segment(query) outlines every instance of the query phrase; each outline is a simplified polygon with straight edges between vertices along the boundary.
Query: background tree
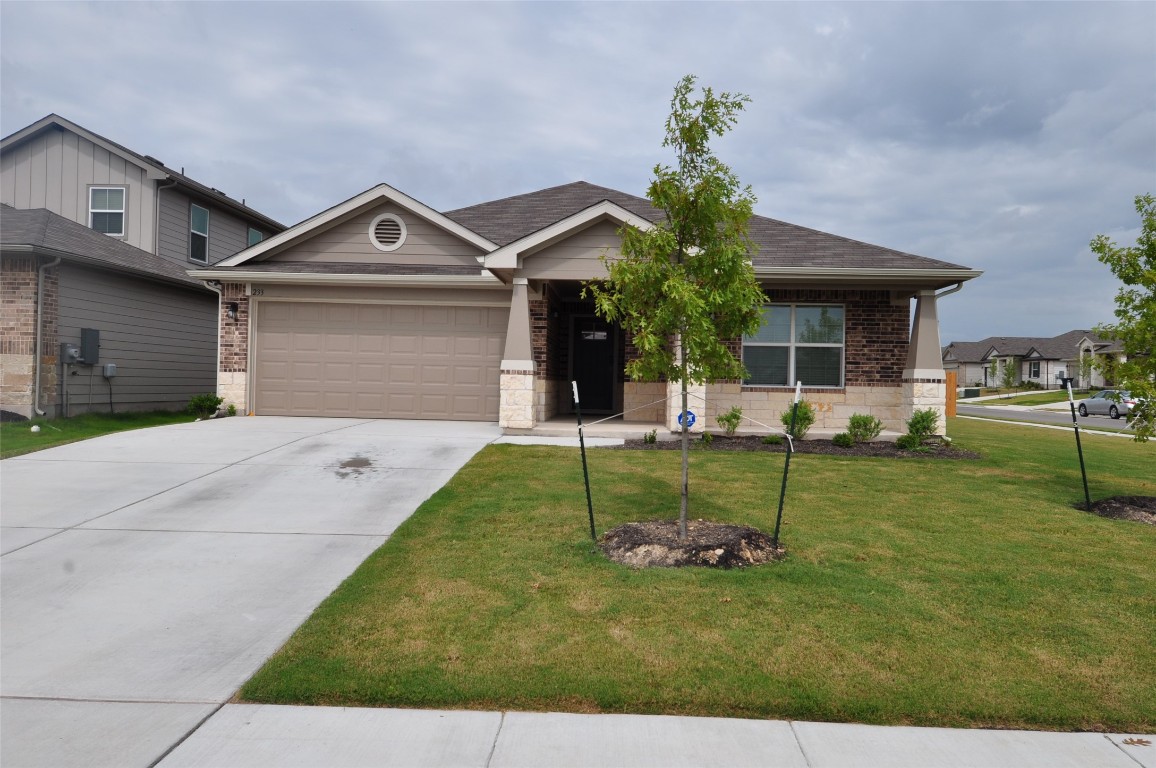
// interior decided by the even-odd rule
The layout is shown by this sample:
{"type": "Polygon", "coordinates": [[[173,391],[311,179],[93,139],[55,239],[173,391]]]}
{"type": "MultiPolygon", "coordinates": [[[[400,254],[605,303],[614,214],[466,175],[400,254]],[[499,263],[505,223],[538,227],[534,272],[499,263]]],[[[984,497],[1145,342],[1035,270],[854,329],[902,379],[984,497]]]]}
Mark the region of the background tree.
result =
{"type": "Polygon", "coordinates": [[[1105,235],[1098,235],[1090,242],[1091,249],[1124,285],[1116,295],[1116,323],[1097,326],[1096,333],[1120,342],[1125,361],[1109,361],[1104,371],[1121,389],[1128,390],[1142,402],[1133,407],[1129,419],[1136,433],[1135,440],[1143,442],[1156,435],[1156,342],[1156,199],[1150,194],[1135,197],[1135,207],[1141,219],[1141,233],[1133,247],[1119,247],[1105,235]]]}
{"type": "Polygon", "coordinates": [[[1093,369],[1093,357],[1091,353],[1085,350],[1080,356],[1079,363],[1079,383],[1082,388],[1091,390],[1091,377],[1093,369]]]}
{"type": "MultiPolygon", "coordinates": [[[[619,258],[603,257],[609,278],[588,284],[599,316],[622,325],[631,335],[639,355],[625,367],[632,380],[656,381],[662,378],[681,383],[681,412],[688,411],[687,383],[747,378],[748,373],[723,342],[758,331],[764,297],[756,280],[750,259],[755,249],[746,234],[755,199],[750,187],[743,187],[734,173],[712,153],[709,141],[730,131],[749,98],[743,94],[718,93],[705,86],[695,98],[695,77],[687,75],[675,87],[663,145],[675,149],[675,166],[657,165],[646,196],[666,217],[646,231],[624,226],[619,233],[622,239],[619,258]]],[[[679,537],[686,539],[689,474],[689,425],[684,422],[682,430],[682,472],[679,537]]]]}

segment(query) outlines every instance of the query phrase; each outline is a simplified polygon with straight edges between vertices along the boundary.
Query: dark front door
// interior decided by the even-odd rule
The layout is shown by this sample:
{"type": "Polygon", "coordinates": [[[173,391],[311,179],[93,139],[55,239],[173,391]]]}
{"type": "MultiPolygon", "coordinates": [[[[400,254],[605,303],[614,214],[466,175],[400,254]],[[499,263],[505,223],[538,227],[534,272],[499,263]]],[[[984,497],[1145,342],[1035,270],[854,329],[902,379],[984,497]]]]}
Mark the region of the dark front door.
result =
{"type": "Polygon", "coordinates": [[[595,316],[579,316],[572,318],[571,363],[572,380],[577,382],[582,412],[613,414],[616,379],[617,341],[617,331],[615,327],[595,316]]]}

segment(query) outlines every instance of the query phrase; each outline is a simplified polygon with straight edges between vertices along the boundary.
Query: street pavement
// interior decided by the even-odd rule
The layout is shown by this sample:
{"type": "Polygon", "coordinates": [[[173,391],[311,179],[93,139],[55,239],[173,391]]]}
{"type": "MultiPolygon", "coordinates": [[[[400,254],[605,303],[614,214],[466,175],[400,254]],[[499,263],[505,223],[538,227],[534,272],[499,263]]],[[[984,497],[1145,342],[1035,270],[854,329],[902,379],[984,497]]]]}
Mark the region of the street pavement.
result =
{"type": "Polygon", "coordinates": [[[1156,768],[1156,735],[985,731],[657,716],[296,707],[225,703],[328,594],[479,449],[499,436],[494,424],[246,417],[120,433],[6,460],[0,464],[0,760],[4,768],[27,766],[212,766],[478,766],[797,766],[847,768],[854,766],[1156,768]]]}

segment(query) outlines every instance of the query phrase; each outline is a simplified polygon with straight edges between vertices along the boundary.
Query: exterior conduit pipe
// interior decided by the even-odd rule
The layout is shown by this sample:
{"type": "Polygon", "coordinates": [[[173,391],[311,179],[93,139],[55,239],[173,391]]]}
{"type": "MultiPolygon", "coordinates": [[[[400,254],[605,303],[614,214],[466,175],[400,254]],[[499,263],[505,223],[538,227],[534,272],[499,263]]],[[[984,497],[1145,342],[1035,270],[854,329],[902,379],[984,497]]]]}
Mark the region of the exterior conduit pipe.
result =
{"type": "Polygon", "coordinates": [[[45,412],[40,407],[41,370],[42,364],[43,292],[44,275],[46,270],[55,267],[60,264],[62,258],[56,257],[53,261],[42,264],[37,271],[37,291],[35,343],[33,359],[34,371],[33,414],[37,416],[46,416],[45,412]]]}

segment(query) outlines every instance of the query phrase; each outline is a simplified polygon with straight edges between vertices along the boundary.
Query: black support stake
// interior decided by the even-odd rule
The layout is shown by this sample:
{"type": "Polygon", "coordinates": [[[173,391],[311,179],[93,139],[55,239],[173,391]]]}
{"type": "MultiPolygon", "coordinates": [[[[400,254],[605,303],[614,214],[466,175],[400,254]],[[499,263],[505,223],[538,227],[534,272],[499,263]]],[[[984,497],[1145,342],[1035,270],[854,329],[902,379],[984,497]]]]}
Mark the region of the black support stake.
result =
{"type": "Polygon", "coordinates": [[[1080,464],[1087,511],[1092,512],[1092,505],[1089,491],[1086,471],[1082,448],[1075,404],[1071,386],[1071,379],[1064,379],[1068,395],[1080,464]]]}
{"type": "Polygon", "coordinates": [[[772,547],[777,551],[779,547],[779,537],[791,457],[793,450],[793,436],[801,394],[801,381],[797,383],[790,425],[788,429],[788,439],[786,456],[779,503],[774,532],[772,539],[772,547]]]}
{"type": "Polygon", "coordinates": [[[588,469],[584,440],[584,433],[580,408],[577,382],[573,380],[572,384],[574,405],[577,418],[578,430],[582,460],[591,536],[593,541],[597,543],[588,469]]]}

